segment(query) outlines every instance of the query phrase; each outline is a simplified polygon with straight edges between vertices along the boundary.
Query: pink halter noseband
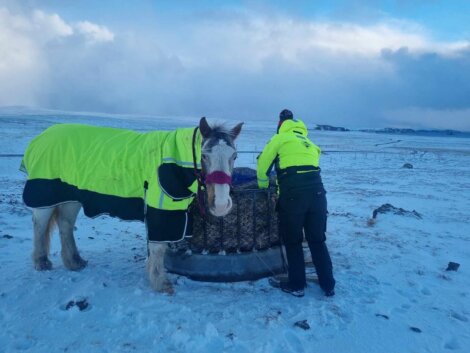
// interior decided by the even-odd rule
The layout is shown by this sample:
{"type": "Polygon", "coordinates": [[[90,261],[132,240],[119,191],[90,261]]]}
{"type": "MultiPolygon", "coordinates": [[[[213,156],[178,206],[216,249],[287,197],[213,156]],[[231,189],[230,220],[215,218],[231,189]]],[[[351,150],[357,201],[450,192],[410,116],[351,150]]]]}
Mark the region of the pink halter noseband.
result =
{"type": "Polygon", "coordinates": [[[205,184],[206,183],[213,184],[226,184],[231,185],[232,181],[232,180],[231,176],[221,171],[215,171],[211,173],[206,175],[204,179],[205,184]]]}

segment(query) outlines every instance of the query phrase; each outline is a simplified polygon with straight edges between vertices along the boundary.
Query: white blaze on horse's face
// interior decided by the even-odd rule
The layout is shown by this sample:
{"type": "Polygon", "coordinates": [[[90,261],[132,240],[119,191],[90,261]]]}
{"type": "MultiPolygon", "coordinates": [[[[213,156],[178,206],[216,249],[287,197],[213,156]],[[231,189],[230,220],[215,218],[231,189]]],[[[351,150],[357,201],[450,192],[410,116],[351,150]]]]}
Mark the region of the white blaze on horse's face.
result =
{"type": "Polygon", "coordinates": [[[240,133],[243,123],[238,124],[229,130],[220,125],[216,125],[212,127],[208,124],[205,117],[200,120],[199,127],[203,140],[201,148],[202,152],[201,162],[202,166],[202,173],[205,178],[207,205],[209,212],[216,217],[221,217],[227,215],[230,211],[232,207],[232,201],[230,195],[230,191],[231,179],[236,152],[234,141],[240,133]]]}
{"type": "Polygon", "coordinates": [[[218,141],[206,142],[202,149],[202,156],[204,168],[204,172],[207,177],[206,181],[206,185],[208,200],[208,206],[210,213],[217,217],[221,217],[227,215],[230,211],[232,207],[232,200],[230,196],[230,178],[232,174],[234,162],[236,155],[236,149],[223,139],[219,139],[218,141]]]}

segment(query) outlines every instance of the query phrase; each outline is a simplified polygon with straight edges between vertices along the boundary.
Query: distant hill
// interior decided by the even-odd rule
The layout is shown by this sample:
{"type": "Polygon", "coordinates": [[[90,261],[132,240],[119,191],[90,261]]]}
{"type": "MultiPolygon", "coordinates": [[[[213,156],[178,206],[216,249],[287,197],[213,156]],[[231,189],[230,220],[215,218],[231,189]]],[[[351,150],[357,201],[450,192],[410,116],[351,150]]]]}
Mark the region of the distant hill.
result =
{"type": "MultiPolygon", "coordinates": [[[[339,132],[358,131],[367,133],[399,135],[420,136],[440,136],[444,137],[448,136],[466,138],[470,138],[470,131],[461,131],[449,129],[442,130],[434,129],[423,129],[395,128],[389,127],[377,129],[351,129],[323,124],[317,124],[315,128],[308,130],[315,131],[332,131],[339,132]]],[[[15,116],[28,115],[69,116],[92,117],[115,118],[146,118],[154,119],[160,117],[151,115],[127,114],[114,114],[91,112],[75,112],[40,108],[25,106],[0,106],[0,116],[15,116]]],[[[177,118],[192,119],[194,118],[184,116],[177,118]]]]}
{"type": "Polygon", "coordinates": [[[350,131],[349,129],[342,127],[337,127],[329,125],[320,125],[316,124],[318,125],[312,130],[327,131],[338,131],[345,132],[350,131]]]}
{"type": "Polygon", "coordinates": [[[463,137],[467,138],[470,137],[470,132],[466,132],[455,130],[449,130],[451,129],[443,130],[434,129],[430,130],[418,129],[418,130],[406,128],[392,128],[388,127],[381,129],[363,129],[357,130],[362,132],[382,134],[407,135],[430,136],[446,136],[463,137]]]}
{"type": "Polygon", "coordinates": [[[0,114],[3,115],[40,115],[49,114],[58,111],[47,109],[30,107],[26,106],[1,106],[0,109],[0,114]]]}
{"type": "Polygon", "coordinates": [[[308,130],[315,131],[336,131],[340,132],[357,131],[368,133],[383,134],[403,135],[418,136],[450,136],[457,137],[470,138],[470,132],[461,131],[448,129],[443,130],[435,129],[422,129],[400,128],[395,128],[389,127],[377,129],[348,129],[348,128],[322,124],[317,124],[315,128],[308,130]]]}

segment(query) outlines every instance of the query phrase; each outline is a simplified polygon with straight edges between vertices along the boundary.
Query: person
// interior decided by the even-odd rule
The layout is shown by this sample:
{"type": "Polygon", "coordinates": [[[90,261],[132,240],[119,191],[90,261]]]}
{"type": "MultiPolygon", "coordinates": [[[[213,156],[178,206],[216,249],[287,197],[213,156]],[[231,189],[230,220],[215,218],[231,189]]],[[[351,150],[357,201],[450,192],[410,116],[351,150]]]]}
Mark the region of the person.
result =
{"type": "Polygon", "coordinates": [[[285,247],[288,267],[288,280],[281,282],[272,277],[269,282],[276,287],[280,287],[283,291],[298,297],[302,297],[306,286],[305,263],[302,245],[304,232],[318,277],[320,286],[328,297],[334,295],[335,280],[333,276],[332,263],[326,243],[327,205],[326,194],[320,174],[319,162],[321,149],[309,140],[307,128],[301,120],[294,119],[293,114],[290,110],[285,109],[280,112],[277,134],[272,137],[258,157],[257,166],[257,179],[259,188],[267,188],[269,184],[269,175],[273,166],[275,166],[279,191],[278,209],[280,222],[280,235],[285,247]]]}

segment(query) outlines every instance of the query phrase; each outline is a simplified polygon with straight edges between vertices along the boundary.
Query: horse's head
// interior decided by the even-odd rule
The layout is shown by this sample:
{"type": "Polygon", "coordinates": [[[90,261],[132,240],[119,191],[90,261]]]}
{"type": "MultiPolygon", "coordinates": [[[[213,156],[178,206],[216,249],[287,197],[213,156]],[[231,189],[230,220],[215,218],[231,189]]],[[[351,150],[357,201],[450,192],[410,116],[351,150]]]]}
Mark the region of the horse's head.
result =
{"type": "Polygon", "coordinates": [[[230,188],[234,162],[237,156],[236,150],[234,142],[241,130],[243,123],[240,123],[231,129],[227,129],[221,125],[209,126],[205,118],[201,118],[199,126],[200,130],[203,139],[201,156],[202,172],[205,181],[207,196],[207,207],[210,213],[218,218],[227,215],[230,211],[232,207],[232,201],[230,195],[230,188]]]}

